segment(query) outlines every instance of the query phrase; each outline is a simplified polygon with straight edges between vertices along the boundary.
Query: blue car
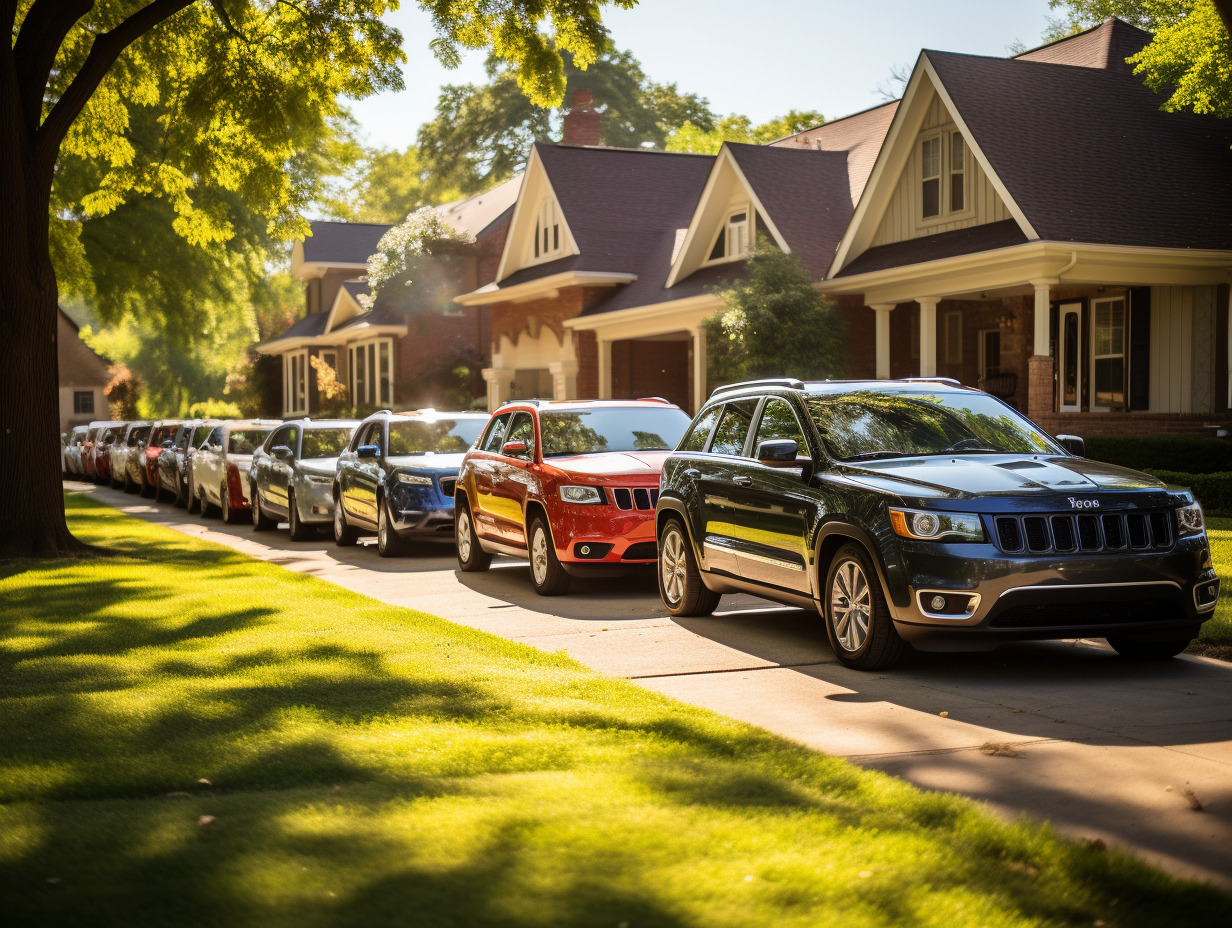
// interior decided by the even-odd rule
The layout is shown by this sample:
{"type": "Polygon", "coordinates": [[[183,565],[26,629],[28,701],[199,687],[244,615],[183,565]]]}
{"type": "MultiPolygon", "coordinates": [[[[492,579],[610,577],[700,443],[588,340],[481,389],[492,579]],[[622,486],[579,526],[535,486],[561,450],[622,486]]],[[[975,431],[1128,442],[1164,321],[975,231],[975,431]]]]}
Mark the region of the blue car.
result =
{"type": "Polygon", "coordinates": [[[337,546],[355,545],[360,532],[376,533],[378,552],[383,558],[404,555],[410,539],[452,541],[454,525],[454,491],[463,455],[479,437],[490,418],[487,413],[420,411],[397,414],[384,409],[362,421],[338,460],[334,489],[334,535],[337,546]]]}

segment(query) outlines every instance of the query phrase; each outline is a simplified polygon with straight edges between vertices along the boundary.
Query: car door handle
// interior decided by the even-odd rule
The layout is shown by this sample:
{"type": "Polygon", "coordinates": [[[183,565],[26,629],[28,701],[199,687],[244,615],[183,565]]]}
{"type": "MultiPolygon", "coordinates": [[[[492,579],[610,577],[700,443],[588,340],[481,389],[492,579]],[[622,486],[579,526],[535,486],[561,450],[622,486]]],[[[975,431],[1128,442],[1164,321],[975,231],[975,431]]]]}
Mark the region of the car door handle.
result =
{"type": "Polygon", "coordinates": [[[733,482],[738,485],[743,486],[750,486],[753,482],[753,478],[746,475],[738,475],[733,477],[733,482]]]}

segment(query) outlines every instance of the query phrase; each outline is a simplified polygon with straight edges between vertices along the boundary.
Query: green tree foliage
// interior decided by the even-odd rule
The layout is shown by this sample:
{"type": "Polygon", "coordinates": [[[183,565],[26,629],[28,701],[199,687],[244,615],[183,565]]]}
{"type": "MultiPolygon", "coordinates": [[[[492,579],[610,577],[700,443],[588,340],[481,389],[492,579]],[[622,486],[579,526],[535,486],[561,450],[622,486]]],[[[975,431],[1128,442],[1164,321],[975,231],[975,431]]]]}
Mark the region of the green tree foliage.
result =
{"type": "Polygon", "coordinates": [[[748,260],[746,278],[721,293],[727,308],[706,322],[708,377],[713,384],[765,377],[832,378],[845,372],[845,342],[842,322],[834,305],[823,298],[797,256],[763,246],[748,260]]]}
{"type": "Polygon", "coordinates": [[[1232,117],[1232,41],[1229,37],[1229,15],[1227,2],[1218,7],[1213,0],[1049,0],[1051,9],[1063,9],[1063,15],[1052,21],[1045,39],[1059,38],[1090,27],[1114,15],[1155,34],[1149,45],[1129,60],[1150,89],[1168,96],[1163,108],[1170,110],[1190,109],[1196,113],[1211,114],[1225,118],[1232,117]]]}
{"type": "Polygon", "coordinates": [[[619,147],[663,147],[671,133],[688,122],[710,131],[714,118],[704,97],[680,92],[675,84],[658,84],[648,79],[634,55],[616,49],[608,42],[598,56],[585,65],[580,57],[564,49],[561,56],[565,95],[548,105],[524,92],[519,69],[492,56],[488,62],[488,84],[445,85],[442,89],[434,119],[419,129],[419,163],[434,184],[472,194],[505,180],[524,165],[530,146],[535,141],[560,140],[563,117],[576,90],[588,89],[602,114],[601,139],[604,145],[619,147]]]}
{"type": "Polygon", "coordinates": [[[412,146],[401,152],[392,150],[367,150],[359,164],[358,177],[351,191],[349,202],[330,212],[333,216],[351,221],[390,224],[400,223],[412,213],[422,208],[461,199],[464,195],[458,189],[436,182],[425,167],[417,147],[412,146]]]}
{"type": "Polygon", "coordinates": [[[763,145],[825,123],[825,118],[820,112],[791,110],[786,114],[755,127],[747,116],[733,114],[716,121],[710,129],[687,121],[671,134],[665,146],[667,151],[707,154],[716,154],[724,142],[732,142],[763,145]]]}

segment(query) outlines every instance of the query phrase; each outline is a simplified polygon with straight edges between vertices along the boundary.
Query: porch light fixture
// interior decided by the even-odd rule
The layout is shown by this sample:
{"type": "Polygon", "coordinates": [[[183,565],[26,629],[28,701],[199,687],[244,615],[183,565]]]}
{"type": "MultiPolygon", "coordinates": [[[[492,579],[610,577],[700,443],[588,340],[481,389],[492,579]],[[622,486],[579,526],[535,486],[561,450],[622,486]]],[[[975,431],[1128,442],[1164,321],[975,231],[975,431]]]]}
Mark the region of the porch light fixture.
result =
{"type": "Polygon", "coordinates": [[[1011,310],[1000,314],[998,318],[998,325],[1009,330],[1014,330],[1016,323],[1016,314],[1011,310]]]}

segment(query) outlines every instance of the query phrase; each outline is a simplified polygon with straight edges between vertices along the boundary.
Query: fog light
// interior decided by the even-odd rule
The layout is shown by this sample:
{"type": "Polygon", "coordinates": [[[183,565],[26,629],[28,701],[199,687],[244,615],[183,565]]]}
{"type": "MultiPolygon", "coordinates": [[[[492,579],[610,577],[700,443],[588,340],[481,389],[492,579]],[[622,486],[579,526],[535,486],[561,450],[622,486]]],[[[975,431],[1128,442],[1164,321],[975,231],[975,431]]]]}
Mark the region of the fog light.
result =
{"type": "Polygon", "coordinates": [[[945,609],[946,601],[944,597],[940,595],[936,595],[931,600],[930,605],[933,610],[939,612],[945,609]]]}
{"type": "Polygon", "coordinates": [[[590,554],[590,548],[587,544],[580,547],[580,553],[585,556],[590,554]]]}

